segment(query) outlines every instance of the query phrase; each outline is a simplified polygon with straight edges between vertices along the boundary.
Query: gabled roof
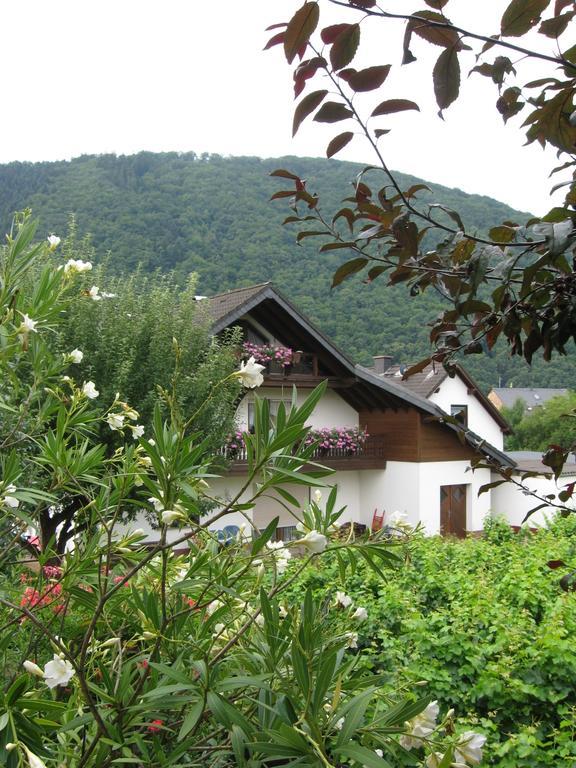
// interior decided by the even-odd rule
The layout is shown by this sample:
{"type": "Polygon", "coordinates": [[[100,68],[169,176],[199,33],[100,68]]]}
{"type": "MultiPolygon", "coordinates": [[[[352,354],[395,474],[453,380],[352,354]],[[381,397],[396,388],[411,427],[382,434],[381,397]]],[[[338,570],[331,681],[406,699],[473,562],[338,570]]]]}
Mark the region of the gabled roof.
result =
{"type": "MultiPolygon", "coordinates": [[[[406,379],[402,377],[405,367],[400,365],[391,365],[381,374],[377,374],[385,378],[391,378],[399,383],[404,387],[424,398],[430,398],[437,390],[449,375],[442,365],[435,364],[432,362],[421,371],[406,379]]],[[[455,373],[467,387],[470,394],[474,396],[500,427],[505,434],[510,434],[513,430],[497,408],[483,392],[467,371],[458,364],[454,364],[455,373]]]]}
{"type": "Polygon", "coordinates": [[[269,282],[216,295],[205,300],[210,315],[213,319],[213,331],[217,333],[237,323],[248,314],[269,330],[279,341],[288,345],[301,345],[303,349],[314,348],[335,375],[348,380],[350,386],[339,390],[339,394],[358,410],[393,409],[412,407],[433,417],[454,431],[464,435],[466,442],[475,450],[483,453],[502,465],[513,466],[514,462],[506,455],[469,430],[463,430],[456,424],[444,421],[447,415],[442,409],[419,394],[388,377],[384,378],[361,366],[357,365],[319,330],[269,282]]]}

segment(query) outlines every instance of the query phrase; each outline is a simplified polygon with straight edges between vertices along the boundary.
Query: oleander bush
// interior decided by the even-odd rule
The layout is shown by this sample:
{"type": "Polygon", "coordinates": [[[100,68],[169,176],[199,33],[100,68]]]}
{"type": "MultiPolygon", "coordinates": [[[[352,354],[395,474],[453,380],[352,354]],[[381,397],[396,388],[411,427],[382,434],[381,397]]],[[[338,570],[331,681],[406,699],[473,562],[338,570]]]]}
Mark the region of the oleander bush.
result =
{"type": "MultiPolygon", "coordinates": [[[[572,517],[553,521],[545,531],[514,533],[500,520],[489,522],[485,538],[460,541],[415,536],[407,565],[385,581],[377,579],[361,565],[346,581],[345,592],[351,599],[350,611],[363,606],[368,614],[357,644],[364,653],[362,663],[383,676],[392,687],[427,680],[427,689],[443,708],[454,707],[458,716],[471,727],[488,735],[484,764],[502,768],[553,766],[571,768],[576,764],[576,592],[561,588],[562,570],[548,568],[548,561],[576,562],[576,520],[572,517]]],[[[309,585],[318,596],[334,590],[338,564],[325,562],[304,574],[295,591],[309,585]]]]}

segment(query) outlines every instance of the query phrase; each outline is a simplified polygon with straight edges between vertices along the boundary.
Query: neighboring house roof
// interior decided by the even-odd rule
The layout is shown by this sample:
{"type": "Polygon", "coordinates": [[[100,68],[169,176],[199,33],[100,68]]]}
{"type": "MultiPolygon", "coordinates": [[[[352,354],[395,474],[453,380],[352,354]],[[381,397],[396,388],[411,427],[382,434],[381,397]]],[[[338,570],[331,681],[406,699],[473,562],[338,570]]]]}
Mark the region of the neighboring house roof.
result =
{"type": "MultiPolygon", "coordinates": [[[[392,378],[406,388],[424,398],[428,398],[433,395],[449,375],[442,365],[431,363],[422,370],[406,379],[403,379],[403,373],[407,366],[397,365],[391,365],[381,374],[377,374],[385,378],[392,378]]],[[[454,364],[455,372],[468,388],[469,394],[473,395],[496,422],[505,434],[510,434],[513,430],[494,404],[483,392],[467,371],[458,364],[454,364]]]]}
{"type": "Polygon", "coordinates": [[[495,396],[500,402],[502,407],[511,408],[517,400],[521,400],[530,408],[536,407],[540,406],[554,397],[563,396],[567,394],[569,390],[565,388],[509,388],[493,388],[490,393],[489,397],[495,396]]]}
{"type": "MultiPolygon", "coordinates": [[[[515,461],[518,472],[534,472],[551,476],[553,475],[552,469],[548,466],[542,463],[542,452],[534,451],[512,451],[507,454],[515,461]]],[[[576,475],[576,460],[572,453],[568,458],[560,474],[561,477],[576,475]]]]}
{"type": "Polygon", "coordinates": [[[469,430],[463,430],[456,424],[444,421],[447,415],[443,410],[425,398],[389,377],[384,378],[363,367],[356,364],[319,330],[270,283],[265,283],[218,294],[205,300],[213,322],[213,331],[217,333],[239,321],[248,313],[269,330],[281,343],[301,345],[304,349],[308,344],[315,343],[317,349],[323,353],[325,360],[329,360],[336,376],[349,377],[349,388],[339,390],[340,394],[357,409],[391,408],[395,410],[402,407],[412,406],[436,419],[454,431],[464,435],[464,439],[475,451],[479,451],[500,464],[513,466],[515,462],[506,455],[469,430]]]}

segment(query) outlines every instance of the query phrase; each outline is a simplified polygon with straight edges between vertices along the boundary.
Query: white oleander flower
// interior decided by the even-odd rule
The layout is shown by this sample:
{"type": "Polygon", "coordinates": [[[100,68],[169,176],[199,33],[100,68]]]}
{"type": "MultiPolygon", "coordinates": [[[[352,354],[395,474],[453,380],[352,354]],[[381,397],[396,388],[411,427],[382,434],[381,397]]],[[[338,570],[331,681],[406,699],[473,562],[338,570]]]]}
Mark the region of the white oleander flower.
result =
{"type": "Polygon", "coordinates": [[[22,321],[19,329],[19,333],[26,334],[33,332],[37,332],[36,327],[38,322],[29,317],[27,313],[23,313],[22,317],[22,321]]]}
{"type": "Polygon", "coordinates": [[[358,649],[358,633],[354,632],[350,632],[346,634],[347,642],[346,647],[352,649],[358,649]]]}
{"type": "Polygon", "coordinates": [[[256,624],[260,627],[264,627],[265,621],[264,617],[262,614],[258,614],[254,620],[255,624],[256,624]]]}
{"type": "Polygon", "coordinates": [[[113,431],[117,431],[122,429],[124,425],[124,415],[120,414],[108,414],[106,420],[108,424],[113,431]]]}
{"type": "Polygon", "coordinates": [[[44,679],[49,688],[54,688],[58,686],[66,686],[75,673],[72,664],[67,660],[56,654],[54,654],[53,660],[47,663],[44,668],[44,679]]]}
{"type": "Polygon", "coordinates": [[[82,351],[76,348],[70,352],[67,356],[70,361],[75,364],[78,364],[82,362],[84,356],[82,351]]]}
{"type": "Polygon", "coordinates": [[[144,434],[145,429],[143,425],[133,425],[135,426],[130,426],[131,432],[132,430],[132,435],[134,439],[138,439],[140,437],[144,434]]]}
{"type": "Polygon", "coordinates": [[[381,758],[383,758],[384,754],[382,749],[378,748],[374,750],[376,755],[381,758]]]}
{"type": "Polygon", "coordinates": [[[486,741],[486,736],[471,731],[467,731],[460,735],[455,747],[454,758],[459,762],[472,766],[478,765],[482,759],[482,748],[486,741]]]}
{"type": "Polygon", "coordinates": [[[0,501],[2,505],[15,509],[19,507],[20,503],[19,499],[18,499],[12,495],[16,490],[16,486],[13,484],[8,484],[5,489],[5,494],[0,501]]]}
{"type": "Polygon", "coordinates": [[[416,716],[406,723],[406,728],[410,733],[399,738],[401,746],[408,750],[412,748],[419,748],[422,744],[422,738],[426,738],[434,731],[439,711],[439,706],[437,701],[431,701],[427,706],[423,712],[416,716]]]}
{"type": "Polygon", "coordinates": [[[248,388],[255,388],[261,386],[264,380],[261,372],[266,367],[257,363],[256,363],[254,357],[250,357],[246,363],[242,362],[239,371],[237,371],[235,375],[239,378],[244,386],[248,388]]]}
{"type": "Polygon", "coordinates": [[[217,637],[226,629],[225,624],[221,623],[217,623],[214,627],[214,630],[213,637],[217,637]]]}
{"type": "Polygon", "coordinates": [[[47,238],[51,251],[57,248],[61,241],[61,238],[53,234],[50,234],[47,238]]]}
{"type": "Polygon", "coordinates": [[[94,301],[98,301],[102,300],[102,296],[100,295],[100,291],[99,287],[96,286],[92,286],[88,292],[89,297],[94,301]]]}
{"type": "Polygon", "coordinates": [[[87,272],[92,270],[92,263],[88,261],[84,261],[80,259],[69,259],[64,266],[64,271],[65,275],[87,272]]]}
{"type": "Polygon", "coordinates": [[[288,616],[288,612],[285,606],[280,604],[279,609],[279,616],[282,620],[288,616]]]}
{"type": "Polygon", "coordinates": [[[347,608],[352,605],[352,598],[341,591],[336,591],[336,600],[337,604],[343,608],[347,608]]]}
{"type": "Polygon", "coordinates": [[[23,662],[24,669],[29,673],[35,676],[43,678],[44,676],[44,671],[35,663],[31,661],[27,660],[23,662]]]}
{"type": "Polygon", "coordinates": [[[29,768],[47,768],[46,764],[24,744],[20,743],[26,754],[27,759],[29,768]]]}
{"type": "Polygon", "coordinates": [[[328,542],[327,537],[315,530],[312,530],[301,539],[296,542],[297,544],[301,544],[307,548],[311,553],[321,553],[326,549],[328,542]]]}
{"type": "Polygon", "coordinates": [[[316,504],[319,504],[322,499],[322,493],[320,490],[316,489],[313,494],[313,498],[316,504]]]}
{"type": "Polygon", "coordinates": [[[338,719],[335,724],[335,728],[338,730],[342,730],[345,720],[345,719],[346,718],[342,717],[338,719]]]}
{"type": "Polygon", "coordinates": [[[95,385],[92,381],[87,381],[89,382],[84,382],[82,389],[84,395],[90,399],[96,399],[99,395],[99,391],[97,391],[95,385]]]}
{"type": "Polygon", "coordinates": [[[220,600],[216,599],[208,604],[206,607],[206,613],[209,617],[210,616],[214,613],[221,607],[223,606],[223,604],[220,600]]]}
{"type": "Polygon", "coordinates": [[[174,510],[164,510],[161,515],[161,520],[163,524],[169,525],[178,520],[183,519],[183,516],[181,512],[174,510]]]}
{"type": "Polygon", "coordinates": [[[163,502],[160,500],[154,497],[148,497],[148,502],[154,506],[155,511],[159,512],[163,511],[164,507],[163,502]]]}
{"type": "Polygon", "coordinates": [[[365,621],[368,617],[368,613],[365,607],[358,607],[352,616],[353,619],[360,622],[361,621],[365,621]]]}
{"type": "Polygon", "coordinates": [[[119,646],[121,645],[121,638],[119,637],[112,637],[102,643],[101,643],[100,647],[102,648],[106,648],[110,647],[119,646]]]}

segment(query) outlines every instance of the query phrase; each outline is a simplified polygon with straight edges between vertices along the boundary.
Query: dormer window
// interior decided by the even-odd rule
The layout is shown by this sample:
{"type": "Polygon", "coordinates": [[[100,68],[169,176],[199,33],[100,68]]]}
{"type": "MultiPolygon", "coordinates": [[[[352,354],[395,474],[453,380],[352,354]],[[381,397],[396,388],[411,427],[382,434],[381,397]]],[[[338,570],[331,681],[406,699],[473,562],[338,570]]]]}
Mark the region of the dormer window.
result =
{"type": "Polygon", "coordinates": [[[466,427],[468,426],[468,405],[457,404],[455,405],[451,405],[450,410],[450,415],[457,420],[461,426],[466,427]]]}

